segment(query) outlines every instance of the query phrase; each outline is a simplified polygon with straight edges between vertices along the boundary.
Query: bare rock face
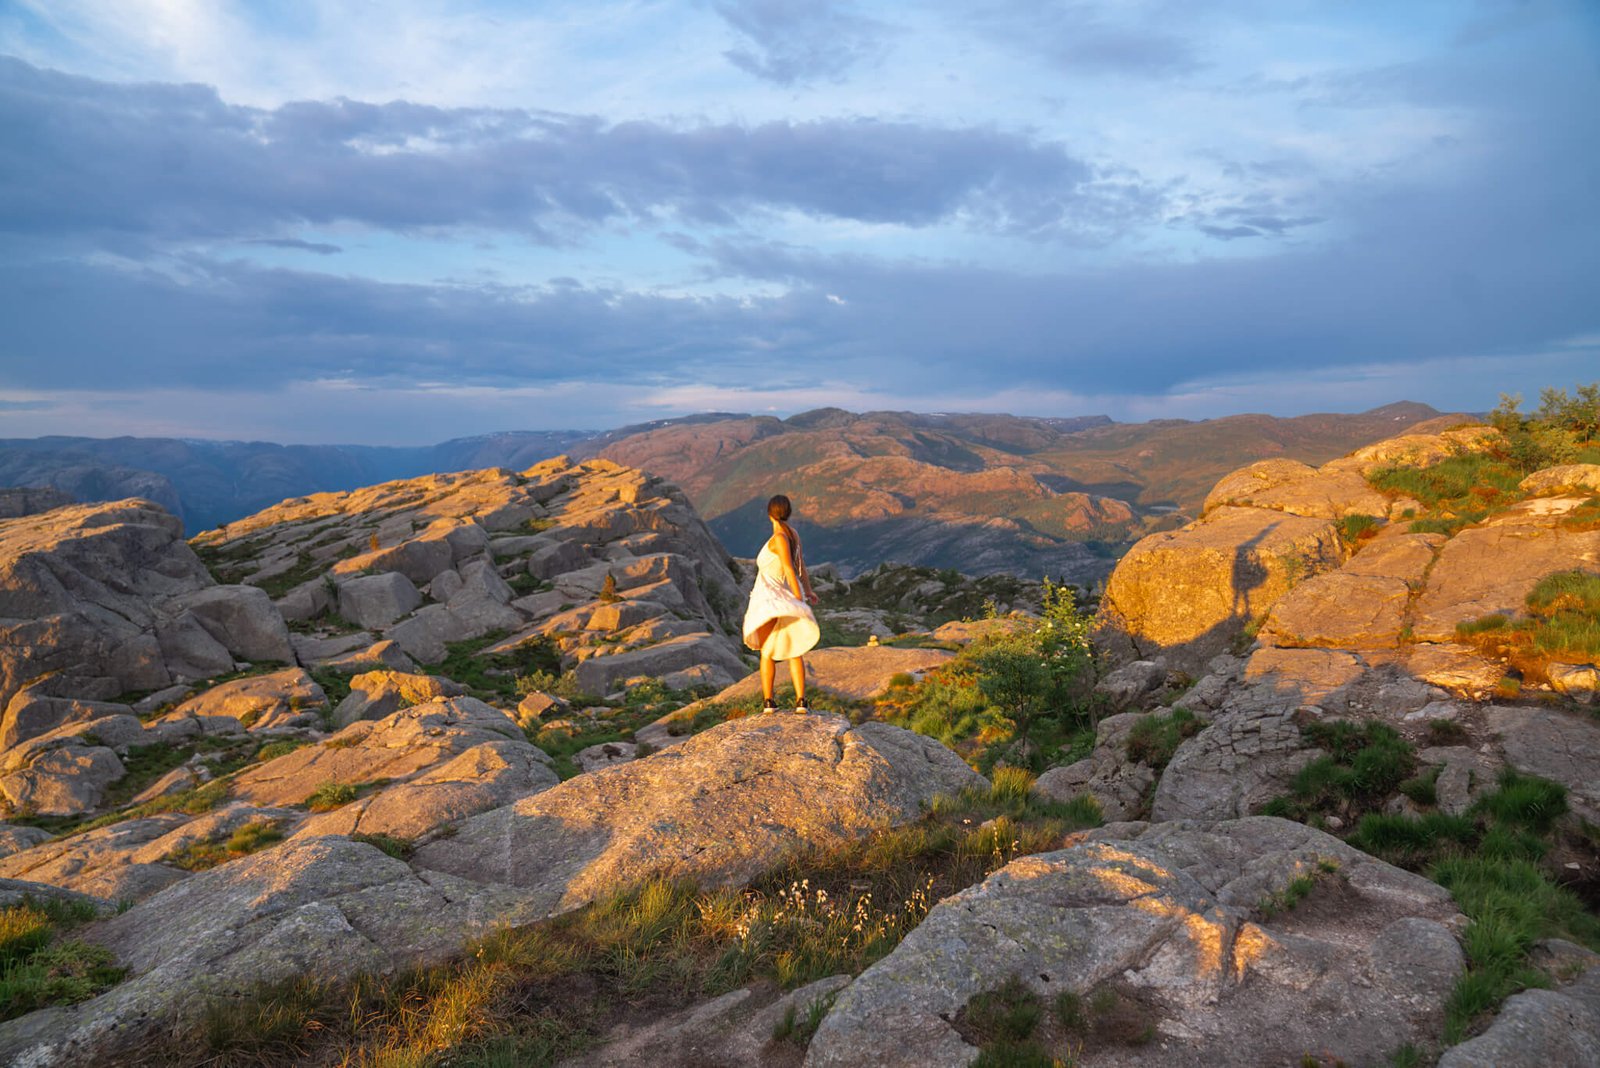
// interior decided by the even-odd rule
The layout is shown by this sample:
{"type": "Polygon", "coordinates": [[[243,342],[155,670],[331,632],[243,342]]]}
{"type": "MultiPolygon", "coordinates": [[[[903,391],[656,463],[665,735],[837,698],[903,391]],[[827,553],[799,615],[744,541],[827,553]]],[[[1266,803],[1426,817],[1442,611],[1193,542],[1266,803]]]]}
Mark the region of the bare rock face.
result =
{"type": "Polygon", "coordinates": [[[556,785],[559,781],[547,755],[527,742],[506,740],[478,744],[405,782],[401,782],[328,813],[311,816],[296,830],[296,836],[378,834],[408,840],[419,838],[441,826],[509,803],[556,785]]]}
{"type": "Polygon", "coordinates": [[[552,913],[578,907],[612,888],[654,876],[694,878],[708,884],[735,884],[753,876],[790,847],[841,843],[873,827],[912,820],[936,793],[953,794],[984,781],[943,745],[904,730],[870,722],[857,728],[835,715],[757,717],[725,723],[649,757],[574,778],[532,797],[462,822],[453,836],[422,844],[412,861],[418,868],[527,889],[542,910],[552,913]]]}
{"type": "Polygon", "coordinates": [[[185,872],[156,860],[134,860],[135,854],[143,854],[145,847],[186,825],[192,818],[178,813],[164,813],[156,816],[126,821],[54,841],[47,840],[0,858],[0,878],[28,879],[115,901],[143,899],[185,877],[185,872]]]}
{"type": "Polygon", "coordinates": [[[1474,528],[1463,530],[1444,545],[1415,608],[1415,637],[1422,642],[1448,642],[1455,638],[1455,626],[1494,613],[1514,615],[1524,611],[1524,599],[1542,577],[1600,559],[1600,531],[1571,532],[1560,525],[1560,501],[1567,500],[1575,508],[1581,498],[1531,500],[1474,528]]]}
{"type": "Polygon", "coordinates": [[[810,1045],[806,1068],[883,1064],[954,1068],[971,1063],[977,1053],[952,1023],[974,996],[1015,977],[1049,1003],[1068,990],[1089,1001],[1096,990],[1115,990],[1138,1005],[1154,1026],[1157,1041],[1116,1049],[1118,1065],[1296,1064],[1307,1054],[1351,1063],[1381,1063],[1402,1042],[1426,1043],[1443,1021],[1443,1006],[1465,961],[1448,924],[1460,922],[1447,892],[1423,879],[1367,856],[1324,833],[1288,821],[1259,818],[1225,822],[1110,825],[1057,852],[1019,858],[985,881],[942,901],[898,947],[841,992],[810,1045]],[[1293,908],[1267,908],[1294,878],[1313,877],[1313,890],[1293,908]]]}
{"type": "Polygon", "coordinates": [[[44,1066],[83,1063],[92,1053],[105,1058],[128,1053],[151,1022],[193,1017],[209,996],[248,992],[261,983],[302,975],[345,976],[359,970],[381,972],[440,958],[494,922],[526,922],[535,916],[520,891],[478,886],[437,874],[421,875],[371,846],[334,836],[291,840],[276,848],[189,878],[97,926],[91,937],[110,948],[133,975],[106,993],[74,1009],[52,1009],[0,1024],[0,1061],[44,1066]]]}
{"type": "Polygon", "coordinates": [[[1178,531],[1154,534],[1142,539],[1121,561],[1108,583],[1101,607],[1104,631],[1113,644],[1144,660],[1159,654],[1175,667],[1197,666],[1229,647],[1246,626],[1302,580],[1340,566],[1346,555],[1332,521],[1261,509],[1223,506],[1178,531]]]}
{"type": "Polygon", "coordinates": [[[124,704],[48,696],[41,688],[31,687],[18,691],[12,698],[0,720],[0,752],[4,752],[29,740],[68,725],[88,722],[111,715],[130,714],[132,709],[124,704]]]}
{"type": "Polygon", "coordinates": [[[149,502],[130,500],[104,504],[62,507],[48,512],[0,521],[0,702],[7,702],[28,683],[54,672],[52,692],[80,698],[105,699],[127,691],[159,688],[173,681],[159,640],[164,621],[155,608],[156,602],[209,587],[214,581],[183,540],[180,520],[149,502]]]}
{"type": "Polygon", "coordinates": [[[1581,817],[1600,823],[1600,723],[1594,716],[1543,708],[1519,707],[1492,707],[1488,714],[1488,728],[1499,735],[1506,761],[1519,770],[1555,781],[1568,788],[1570,805],[1581,817]]]}

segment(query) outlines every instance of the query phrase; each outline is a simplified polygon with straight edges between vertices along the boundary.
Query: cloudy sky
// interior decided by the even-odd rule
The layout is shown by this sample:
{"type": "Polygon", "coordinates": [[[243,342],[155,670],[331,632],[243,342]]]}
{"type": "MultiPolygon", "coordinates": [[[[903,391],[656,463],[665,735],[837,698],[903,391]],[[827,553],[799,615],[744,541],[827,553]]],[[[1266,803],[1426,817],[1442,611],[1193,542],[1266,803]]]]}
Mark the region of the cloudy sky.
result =
{"type": "Polygon", "coordinates": [[[817,406],[1159,417],[1358,409],[1407,398],[1446,408],[1487,409],[1501,393],[1600,379],[1600,7],[1587,0],[900,0],[553,0],[458,3],[399,0],[0,0],[0,436],[131,433],[309,442],[419,443],[503,429],[596,428],[703,410],[794,412],[817,406]]]}

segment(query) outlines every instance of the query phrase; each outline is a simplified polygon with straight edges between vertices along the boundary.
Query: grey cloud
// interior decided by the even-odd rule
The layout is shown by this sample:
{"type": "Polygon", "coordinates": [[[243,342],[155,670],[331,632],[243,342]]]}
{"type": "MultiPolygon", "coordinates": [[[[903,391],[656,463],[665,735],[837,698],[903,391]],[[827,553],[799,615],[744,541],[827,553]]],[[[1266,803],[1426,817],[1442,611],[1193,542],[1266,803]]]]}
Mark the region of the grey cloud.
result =
{"type": "Polygon", "coordinates": [[[401,232],[477,226],[510,229],[552,242],[605,222],[677,215],[701,224],[726,226],[763,211],[782,209],[871,222],[926,226],[959,216],[970,225],[1074,239],[1153,211],[1155,196],[1134,177],[1106,176],[1059,146],[984,127],[946,128],[864,119],[675,128],[652,122],[603,123],[596,119],[520,111],[448,110],[408,104],[298,103],[267,111],[227,105],[203,87],[113,86],[0,60],[0,176],[0,231],[23,235],[120,234],[179,240],[348,221],[401,232]]]}
{"type": "Polygon", "coordinates": [[[1211,225],[1200,225],[1197,229],[1208,236],[1222,240],[1231,240],[1241,238],[1256,237],[1263,236],[1262,231],[1254,227],[1246,225],[1239,225],[1228,227],[1223,227],[1211,225]]]}
{"type": "Polygon", "coordinates": [[[856,13],[849,4],[831,0],[724,0],[713,7],[748,44],[723,53],[732,63],[756,77],[785,86],[838,78],[853,66],[879,53],[887,26],[856,13]]]}
{"type": "Polygon", "coordinates": [[[1204,65],[1193,41],[1169,29],[1172,23],[1193,15],[1192,11],[1161,4],[1111,6],[1093,3],[1040,4],[1032,0],[1001,0],[976,9],[970,16],[974,25],[990,37],[1034,55],[1063,70],[1089,74],[1112,73],[1161,78],[1190,74],[1204,65]]]}
{"type": "Polygon", "coordinates": [[[305,251],[320,255],[332,255],[342,253],[343,249],[340,245],[284,238],[286,239],[254,239],[246,241],[246,244],[294,250],[305,251]]]}

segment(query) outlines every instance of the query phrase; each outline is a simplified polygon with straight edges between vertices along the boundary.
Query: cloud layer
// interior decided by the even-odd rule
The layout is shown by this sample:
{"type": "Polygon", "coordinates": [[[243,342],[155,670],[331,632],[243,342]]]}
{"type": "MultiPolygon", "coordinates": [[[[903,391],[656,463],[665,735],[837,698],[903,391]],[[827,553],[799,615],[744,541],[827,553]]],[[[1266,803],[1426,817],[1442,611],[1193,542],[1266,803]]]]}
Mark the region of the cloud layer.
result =
{"type": "MultiPolygon", "coordinates": [[[[89,383],[96,411],[194,396],[311,396],[350,403],[351,424],[321,440],[395,440],[396,427],[368,402],[447,407],[452,434],[522,410],[493,396],[562,398],[520,425],[617,424],[714,402],[800,409],[832,396],[902,407],[1089,405],[1129,416],[1249,407],[1302,411],[1331,377],[1355,405],[1393,400],[1396,384],[1429,381],[1421,368],[1453,368],[1426,402],[1486,408],[1497,392],[1552,384],[1519,379],[1518,367],[1579,375],[1596,361],[1599,206],[1595,199],[1597,75],[1572,9],[1562,3],[1495,9],[1474,20],[1279,26],[1208,4],[907,6],[727,0],[694,7],[685,35],[706,38],[670,81],[678,105],[655,113],[564,108],[571,100],[434,103],[424,88],[387,101],[331,96],[240,104],[212,84],[68,71],[0,55],[0,409],[8,425],[81,432],[89,383]],[[750,115],[729,114],[727,85],[749,86],[750,115]]],[[[37,25],[0,21],[0,34],[37,56],[56,46],[37,25]]],[[[577,6],[555,12],[591,48],[604,13],[577,6]]],[[[35,20],[96,53],[92,8],[73,23],[35,20]]],[[[529,38],[514,13],[481,11],[461,33],[499,19],[508,38],[529,38]]],[[[640,61],[660,70],[661,49],[634,42],[640,61]]],[[[253,33],[287,35],[257,12],[253,33]]]]}

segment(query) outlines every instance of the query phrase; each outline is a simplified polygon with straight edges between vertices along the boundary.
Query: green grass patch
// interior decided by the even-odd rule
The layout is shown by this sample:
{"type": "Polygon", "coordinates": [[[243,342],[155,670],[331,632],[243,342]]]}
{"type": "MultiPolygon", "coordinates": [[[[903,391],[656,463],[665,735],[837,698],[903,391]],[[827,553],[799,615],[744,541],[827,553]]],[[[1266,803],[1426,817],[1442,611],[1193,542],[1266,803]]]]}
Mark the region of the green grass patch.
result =
{"type": "Polygon", "coordinates": [[[1471,923],[1462,939],[1469,964],[1446,1004],[1445,1042],[1458,1043],[1485,1014],[1496,1009],[1506,996],[1528,987],[1546,985],[1549,980],[1529,964],[1528,954],[1536,940],[1559,936],[1600,950],[1600,921],[1574,893],[1558,885],[1541,867],[1561,815],[1566,812],[1565,789],[1558,784],[1509,770],[1501,774],[1496,791],[1480,798],[1464,816],[1429,813],[1416,817],[1371,814],[1362,819],[1348,842],[1388,861],[1421,872],[1450,890],[1471,923]]]}
{"type": "Polygon", "coordinates": [[[165,858],[166,862],[185,870],[194,871],[205,870],[258,851],[283,839],[283,835],[276,820],[257,820],[236,828],[226,839],[219,838],[190,844],[165,858]]]}
{"type": "Polygon", "coordinates": [[[352,834],[350,839],[371,845],[393,858],[406,861],[415,851],[413,840],[384,834],[352,834]]]}
{"type": "Polygon", "coordinates": [[[1355,546],[1376,535],[1383,521],[1380,517],[1362,514],[1343,515],[1338,521],[1337,528],[1342,539],[1347,545],[1355,546]]]}
{"type": "Polygon", "coordinates": [[[354,802],[358,796],[357,788],[354,784],[330,781],[319,784],[303,803],[308,810],[314,813],[328,812],[354,802]]]}
{"type": "Polygon", "coordinates": [[[94,906],[79,902],[25,897],[17,904],[0,909],[0,1021],[12,1019],[41,1008],[84,1001],[119,981],[125,973],[107,949],[64,936],[73,929],[97,916],[94,906]]]}
{"type": "Polygon", "coordinates": [[[1500,659],[1524,681],[1548,681],[1552,663],[1600,664],[1600,574],[1578,569],[1551,574],[1540,580],[1526,598],[1527,615],[1513,619],[1503,614],[1494,614],[1457,625],[1456,636],[1487,655],[1500,659]]]}
{"type": "Polygon", "coordinates": [[[467,687],[470,694],[491,703],[514,705],[519,698],[517,679],[540,671],[558,675],[560,671],[560,654],[556,646],[547,639],[534,638],[504,653],[489,654],[483,651],[507,637],[507,633],[497,631],[472,640],[446,643],[446,657],[431,668],[432,673],[442,675],[467,687]]]}
{"type": "Polygon", "coordinates": [[[1393,728],[1381,723],[1344,720],[1322,720],[1303,725],[1302,734],[1327,753],[1304,766],[1291,781],[1289,794],[1271,801],[1263,808],[1262,813],[1307,821],[1318,815],[1338,814],[1349,817],[1374,808],[1395,792],[1411,776],[1415,765],[1414,749],[1393,728]]]}
{"type": "Polygon", "coordinates": [[[1151,714],[1135,723],[1128,735],[1126,746],[1129,758],[1159,770],[1166,766],[1183,740],[1193,736],[1206,726],[1206,722],[1180,706],[1165,715],[1151,714]]]}

